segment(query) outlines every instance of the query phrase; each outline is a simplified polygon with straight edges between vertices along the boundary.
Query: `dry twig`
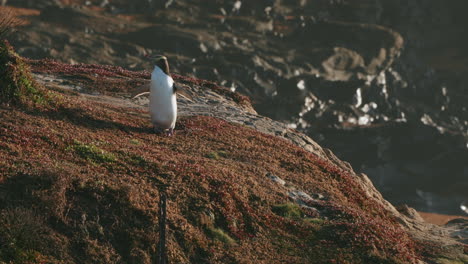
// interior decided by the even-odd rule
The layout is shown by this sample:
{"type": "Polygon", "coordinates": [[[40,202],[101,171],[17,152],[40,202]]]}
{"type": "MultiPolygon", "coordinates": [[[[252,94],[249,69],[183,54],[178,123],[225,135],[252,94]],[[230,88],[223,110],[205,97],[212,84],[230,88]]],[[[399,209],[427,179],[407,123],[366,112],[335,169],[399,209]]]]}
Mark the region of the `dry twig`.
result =
{"type": "Polygon", "coordinates": [[[5,11],[4,9],[0,9],[0,40],[3,39],[5,39],[8,34],[12,32],[14,26],[17,24],[15,19],[11,12],[12,11],[5,11]]]}

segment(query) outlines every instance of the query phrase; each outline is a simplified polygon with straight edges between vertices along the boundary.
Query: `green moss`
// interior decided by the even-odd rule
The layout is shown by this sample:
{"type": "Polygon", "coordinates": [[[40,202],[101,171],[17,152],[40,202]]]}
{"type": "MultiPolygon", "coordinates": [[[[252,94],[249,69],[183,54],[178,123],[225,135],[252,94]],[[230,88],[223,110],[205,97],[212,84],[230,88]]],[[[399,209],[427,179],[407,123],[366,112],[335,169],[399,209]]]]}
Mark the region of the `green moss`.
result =
{"type": "Polygon", "coordinates": [[[272,211],[276,214],[283,217],[290,218],[301,218],[302,216],[302,212],[300,208],[297,204],[293,203],[284,203],[286,204],[281,204],[272,206],[272,211]]]}
{"type": "Polygon", "coordinates": [[[68,147],[67,150],[71,150],[78,154],[81,157],[95,163],[106,163],[115,162],[117,158],[113,154],[101,149],[94,145],[90,144],[85,144],[75,140],[74,144],[68,147]]]}
{"type": "Polygon", "coordinates": [[[217,152],[211,152],[207,154],[206,153],[206,157],[212,159],[218,160],[220,158],[217,152]]]}
{"type": "Polygon", "coordinates": [[[224,151],[217,151],[219,152],[212,151],[214,152],[211,152],[205,155],[208,158],[217,160],[221,157],[226,158],[228,156],[226,152],[224,151]]]}
{"type": "Polygon", "coordinates": [[[220,241],[229,245],[231,245],[235,243],[235,240],[233,239],[221,229],[212,227],[210,227],[207,229],[207,233],[208,235],[211,239],[220,241]]]}
{"type": "Polygon", "coordinates": [[[141,144],[139,140],[135,139],[130,139],[130,143],[134,145],[140,145],[141,144]]]}
{"type": "Polygon", "coordinates": [[[16,54],[14,50],[7,41],[0,41],[0,102],[3,103],[17,105],[28,105],[46,107],[53,106],[56,99],[52,93],[39,86],[33,79],[28,66],[18,54],[16,54]]]}

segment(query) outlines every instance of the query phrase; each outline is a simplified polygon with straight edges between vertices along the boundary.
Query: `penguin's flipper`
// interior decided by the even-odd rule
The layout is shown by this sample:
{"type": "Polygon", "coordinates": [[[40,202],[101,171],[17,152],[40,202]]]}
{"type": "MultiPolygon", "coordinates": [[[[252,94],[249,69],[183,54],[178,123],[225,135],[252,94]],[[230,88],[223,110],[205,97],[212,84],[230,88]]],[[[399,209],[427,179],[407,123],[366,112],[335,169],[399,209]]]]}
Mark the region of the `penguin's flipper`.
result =
{"type": "Polygon", "coordinates": [[[191,95],[186,87],[182,85],[174,83],[173,86],[173,92],[178,94],[192,101],[193,101],[193,96],[191,95]]]}
{"type": "Polygon", "coordinates": [[[149,81],[138,87],[131,93],[131,97],[134,98],[139,96],[145,93],[145,92],[149,92],[150,88],[150,83],[149,81]]]}
{"type": "Polygon", "coordinates": [[[136,99],[136,98],[144,95],[148,95],[151,93],[149,92],[145,92],[138,94],[132,97],[132,99],[136,99]]]}

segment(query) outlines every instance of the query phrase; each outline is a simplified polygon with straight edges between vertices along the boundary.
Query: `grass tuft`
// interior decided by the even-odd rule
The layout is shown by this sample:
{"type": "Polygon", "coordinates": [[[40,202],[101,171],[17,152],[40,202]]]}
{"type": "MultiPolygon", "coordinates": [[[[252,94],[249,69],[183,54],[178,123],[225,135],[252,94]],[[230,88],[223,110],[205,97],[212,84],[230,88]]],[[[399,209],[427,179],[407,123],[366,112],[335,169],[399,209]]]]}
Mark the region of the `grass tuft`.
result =
{"type": "Polygon", "coordinates": [[[14,50],[12,46],[5,40],[0,40],[0,65],[3,67],[0,67],[0,103],[26,106],[30,106],[46,108],[56,105],[55,101],[59,99],[56,94],[46,90],[35,82],[32,77],[28,66],[18,54],[14,50]]]}
{"type": "Polygon", "coordinates": [[[212,159],[218,160],[220,157],[217,152],[211,152],[207,154],[206,153],[206,157],[212,159]]]}
{"type": "Polygon", "coordinates": [[[276,214],[283,217],[290,218],[301,218],[303,214],[300,208],[297,204],[293,203],[283,203],[285,204],[281,204],[272,206],[272,211],[276,214]]]}
{"type": "Polygon", "coordinates": [[[231,245],[235,243],[235,240],[229,236],[226,232],[221,229],[212,227],[209,227],[207,230],[208,235],[211,239],[220,241],[226,244],[231,245]]]}

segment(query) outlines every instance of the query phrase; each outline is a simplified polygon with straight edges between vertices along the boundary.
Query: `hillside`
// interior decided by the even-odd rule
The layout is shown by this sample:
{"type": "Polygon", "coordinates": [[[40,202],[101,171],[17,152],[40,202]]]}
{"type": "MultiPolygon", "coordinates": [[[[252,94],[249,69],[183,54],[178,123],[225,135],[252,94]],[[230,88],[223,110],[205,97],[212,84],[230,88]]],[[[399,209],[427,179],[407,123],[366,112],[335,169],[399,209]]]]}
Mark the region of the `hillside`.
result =
{"type": "Polygon", "coordinates": [[[9,39],[21,56],[36,59],[51,58],[71,64],[79,63],[120,66],[126,69],[139,70],[150,69],[153,65],[143,56],[147,54],[164,54],[170,58],[172,72],[213,81],[249,96],[256,111],[260,114],[289,124],[315,140],[321,146],[332,149],[339,158],[351,162],[355,170],[366,174],[385,198],[393,204],[407,204],[419,211],[443,214],[468,216],[461,208],[468,208],[468,125],[467,90],[468,84],[467,17],[468,2],[464,0],[441,1],[437,0],[414,1],[400,0],[290,0],[239,1],[201,0],[135,0],[131,1],[115,0],[3,0],[0,11],[10,12],[21,22],[9,39]]]}
{"type": "Polygon", "coordinates": [[[322,149],[311,140],[281,124],[255,114],[246,98],[213,83],[176,75],[174,79],[192,91],[194,98],[180,98],[181,114],[173,137],[155,135],[152,131],[147,111],[141,105],[128,99],[131,89],[147,81],[148,73],[130,71],[117,67],[84,64],[70,65],[48,60],[37,61],[21,59],[6,42],[0,44],[2,58],[0,127],[0,263],[151,263],[157,254],[159,185],[168,183],[168,257],[171,263],[419,263],[450,260],[460,264],[463,260],[463,246],[452,241],[424,241],[408,230],[410,219],[401,215],[379,195],[365,175],[356,175],[348,164],[338,160],[329,150],[322,149]],[[4,97],[7,81],[12,92],[4,97]]]}

